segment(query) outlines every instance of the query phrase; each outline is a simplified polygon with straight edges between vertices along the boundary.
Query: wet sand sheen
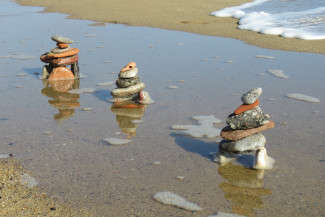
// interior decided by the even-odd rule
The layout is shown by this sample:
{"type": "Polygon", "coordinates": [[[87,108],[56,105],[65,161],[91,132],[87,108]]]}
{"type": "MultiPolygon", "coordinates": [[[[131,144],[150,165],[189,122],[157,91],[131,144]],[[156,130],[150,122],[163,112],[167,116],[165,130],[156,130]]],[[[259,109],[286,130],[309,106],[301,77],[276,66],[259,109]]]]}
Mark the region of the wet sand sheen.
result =
{"type": "Polygon", "coordinates": [[[234,0],[230,1],[224,0],[208,0],[203,3],[197,0],[179,0],[175,1],[169,0],[160,1],[144,0],[140,2],[131,0],[118,1],[110,0],[98,0],[94,1],[84,0],[72,0],[68,1],[50,0],[17,0],[21,5],[38,6],[46,7],[45,12],[55,12],[69,14],[69,18],[74,19],[92,20],[97,22],[101,22],[125,24],[135,26],[144,26],[190,32],[205,35],[235,38],[256,46],[271,49],[317,53],[325,54],[325,40],[310,40],[290,39],[277,36],[265,35],[249,31],[236,29],[238,20],[231,18],[218,18],[210,15],[211,12],[219,10],[226,7],[230,7],[240,5],[250,1],[248,0],[234,0]]]}
{"type": "Polygon", "coordinates": [[[324,126],[319,122],[325,117],[322,111],[324,90],[323,55],[290,53],[262,49],[245,45],[239,41],[164,30],[117,25],[93,26],[89,21],[67,20],[60,14],[31,13],[26,20],[25,16],[0,17],[11,27],[27,33],[23,36],[14,34],[7,28],[1,29],[0,41],[5,41],[1,55],[8,55],[12,50],[37,57],[55,46],[50,39],[51,34],[57,34],[61,26],[67,35],[79,42],[74,45],[80,49],[80,70],[89,76],[81,79],[75,93],[57,93],[41,81],[33,72],[40,72],[43,65],[37,58],[26,60],[0,58],[1,69],[0,87],[1,105],[1,152],[12,153],[33,173],[43,191],[64,201],[93,211],[96,216],[208,216],[220,211],[250,216],[271,216],[304,215],[309,216],[323,213],[322,204],[324,168],[322,146],[324,126]],[[225,126],[224,119],[236,107],[242,93],[256,86],[262,86],[264,91],[261,103],[277,124],[275,128],[266,133],[268,154],[277,160],[274,170],[266,172],[262,180],[256,171],[247,168],[253,162],[251,154],[244,157],[242,161],[222,167],[212,162],[209,153],[216,150],[218,138],[194,138],[177,134],[169,127],[180,123],[187,126],[198,124],[190,117],[211,115],[222,120],[216,127],[221,128],[225,126]],[[107,101],[114,86],[98,86],[102,81],[114,81],[118,75],[109,73],[119,71],[128,61],[136,61],[141,71],[141,78],[156,103],[139,110],[124,110],[115,108],[107,101]],[[152,198],[156,193],[170,191],[202,206],[203,210],[196,214],[157,202],[152,198]],[[304,94],[321,98],[320,103],[311,103],[289,99],[284,95],[298,91],[304,94]],[[125,138],[128,132],[137,132],[129,135],[133,142],[120,146],[107,145],[105,138],[125,138]],[[280,79],[266,72],[275,68],[280,68],[290,75],[290,79],[280,79]],[[68,110],[60,111],[60,103],[71,106],[68,110]],[[270,56],[275,59],[256,58],[257,55],[270,56]],[[94,108],[89,113],[81,110],[86,107],[94,108]],[[51,26],[42,21],[48,19],[53,21],[51,26]],[[165,88],[177,83],[178,89],[165,88]],[[30,38],[22,47],[19,41],[30,38]],[[133,121],[140,119],[144,122],[137,125],[133,121]],[[23,84],[21,88],[13,88],[19,84],[23,84]],[[20,77],[20,72],[28,75],[20,77]],[[125,52],[132,45],[133,49],[125,52]]]}

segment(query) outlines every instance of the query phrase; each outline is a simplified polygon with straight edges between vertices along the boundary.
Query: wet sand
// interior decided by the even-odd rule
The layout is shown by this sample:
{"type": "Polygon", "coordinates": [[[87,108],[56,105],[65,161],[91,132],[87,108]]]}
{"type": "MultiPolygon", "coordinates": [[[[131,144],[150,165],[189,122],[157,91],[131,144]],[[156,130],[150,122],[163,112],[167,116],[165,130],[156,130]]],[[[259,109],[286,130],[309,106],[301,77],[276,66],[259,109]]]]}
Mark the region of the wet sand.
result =
{"type": "Polygon", "coordinates": [[[11,4],[12,10],[3,10],[8,13],[0,16],[1,21],[9,27],[1,29],[0,78],[0,138],[0,153],[12,153],[39,183],[36,187],[59,203],[67,203],[98,216],[198,216],[206,217],[219,211],[249,216],[322,216],[325,212],[323,207],[325,162],[324,149],[324,87],[324,55],[269,50],[247,45],[238,40],[205,36],[183,32],[141,27],[106,24],[79,20],[65,19],[65,15],[53,13],[37,13],[43,8],[23,7],[11,4]],[[267,140],[266,147],[270,156],[276,159],[275,168],[265,173],[262,179],[257,171],[249,169],[253,162],[253,154],[246,155],[238,161],[223,167],[213,162],[208,153],[216,151],[219,137],[212,139],[191,137],[178,135],[170,126],[197,124],[191,117],[197,115],[212,115],[224,121],[214,126],[221,128],[225,126],[225,118],[241,104],[240,95],[257,85],[263,88],[260,104],[276,123],[276,127],[263,133],[267,140]],[[62,34],[76,41],[72,46],[80,49],[80,69],[82,74],[88,76],[75,83],[73,88],[95,88],[97,92],[79,94],[61,93],[37,78],[43,66],[39,56],[56,46],[50,38],[52,34],[62,34]],[[156,103],[141,109],[116,109],[106,100],[111,98],[110,92],[115,86],[97,86],[103,82],[115,81],[118,71],[130,61],[137,62],[141,80],[156,103]],[[161,204],[153,199],[154,194],[162,191],[171,191],[204,208],[199,212],[192,212],[161,204]],[[320,103],[310,103],[287,98],[286,94],[297,92],[320,98],[320,103]],[[132,142],[123,146],[114,146],[102,141],[108,137],[119,138],[130,138],[132,142]],[[271,69],[283,70],[288,79],[279,78],[267,73],[271,69]],[[255,57],[260,55],[275,57],[271,59],[255,57]],[[144,122],[139,124],[131,123],[139,118],[144,122]],[[90,106],[92,111],[82,111],[90,106]],[[176,176],[185,176],[182,181],[176,176]]]}
{"type": "Polygon", "coordinates": [[[197,0],[176,0],[159,1],[145,0],[140,2],[131,0],[116,1],[112,0],[98,0],[94,1],[84,0],[71,0],[67,1],[51,0],[18,0],[19,4],[28,6],[39,6],[46,7],[43,11],[49,13],[54,12],[68,14],[70,19],[75,19],[92,20],[98,22],[114,23],[125,24],[135,26],[143,26],[173,30],[182,31],[205,35],[235,38],[243,41],[249,44],[265,48],[282,50],[325,54],[325,40],[312,40],[290,39],[277,36],[258,34],[260,33],[237,29],[237,19],[229,18],[222,18],[211,16],[209,14],[222,8],[240,5],[250,1],[246,0],[234,0],[230,1],[224,0],[208,0],[203,3],[197,0]]]}

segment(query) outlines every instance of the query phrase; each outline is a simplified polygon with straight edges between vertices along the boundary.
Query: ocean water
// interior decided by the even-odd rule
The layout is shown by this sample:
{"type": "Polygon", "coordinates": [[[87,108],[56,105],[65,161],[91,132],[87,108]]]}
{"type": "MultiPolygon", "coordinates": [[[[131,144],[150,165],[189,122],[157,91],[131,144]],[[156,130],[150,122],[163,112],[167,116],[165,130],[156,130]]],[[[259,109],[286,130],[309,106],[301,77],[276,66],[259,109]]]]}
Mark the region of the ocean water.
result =
{"type": "Polygon", "coordinates": [[[310,40],[325,39],[325,0],[257,0],[239,6],[226,8],[211,13],[211,15],[219,17],[233,17],[240,20],[238,28],[258,32],[263,34],[278,35],[289,38],[296,38],[310,40]]]}

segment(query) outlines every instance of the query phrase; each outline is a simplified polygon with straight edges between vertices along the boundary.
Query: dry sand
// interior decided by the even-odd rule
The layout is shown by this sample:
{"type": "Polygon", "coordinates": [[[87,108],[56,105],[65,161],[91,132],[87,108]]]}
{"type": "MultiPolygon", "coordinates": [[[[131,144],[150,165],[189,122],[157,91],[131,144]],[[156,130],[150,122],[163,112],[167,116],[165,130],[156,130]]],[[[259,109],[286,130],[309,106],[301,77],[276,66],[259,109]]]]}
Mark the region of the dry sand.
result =
{"type": "Polygon", "coordinates": [[[67,1],[55,0],[17,0],[19,4],[27,6],[39,6],[46,7],[44,12],[55,12],[69,14],[69,18],[74,19],[92,20],[98,22],[117,23],[138,26],[145,26],[166,29],[182,31],[206,35],[235,38],[243,41],[249,44],[265,48],[282,50],[325,54],[325,40],[310,40],[292,39],[269,35],[264,35],[254,32],[243,30],[239,30],[236,28],[238,20],[231,18],[221,18],[210,16],[211,12],[227,7],[240,5],[249,1],[247,0],[207,0],[203,3],[199,0],[168,0],[160,1],[144,0],[140,1],[126,0],[117,1],[111,0],[71,0],[67,1]]]}
{"type": "Polygon", "coordinates": [[[28,172],[22,168],[17,160],[13,158],[0,158],[0,179],[1,183],[0,188],[0,216],[92,216],[89,212],[85,210],[81,210],[71,207],[67,205],[63,205],[56,202],[52,199],[47,196],[46,193],[41,193],[37,187],[29,187],[21,183],[21,175],[28,172]]]}

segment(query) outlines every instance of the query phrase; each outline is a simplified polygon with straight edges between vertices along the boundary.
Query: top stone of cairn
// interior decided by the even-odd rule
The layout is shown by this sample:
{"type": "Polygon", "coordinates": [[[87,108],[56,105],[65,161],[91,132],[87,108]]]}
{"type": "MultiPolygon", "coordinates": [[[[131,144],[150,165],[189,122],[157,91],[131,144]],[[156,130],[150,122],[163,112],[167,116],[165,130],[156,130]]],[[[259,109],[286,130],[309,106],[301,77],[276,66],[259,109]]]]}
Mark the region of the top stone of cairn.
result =
{"type": "Polygon", "coordinates": [[[52,40],[59,43],[72,44],[74,41],[66,37],[64,37],[60,35],[53,35],[51,38],[52,40]]]}
{"type": "Polygon", "coordinates": [[[242,96],[241,99],[244,104],[253,104],[259,97],[262,93],[262,88],[260,87],[256,88],[255,88],[249,91],[242,96]]]}

